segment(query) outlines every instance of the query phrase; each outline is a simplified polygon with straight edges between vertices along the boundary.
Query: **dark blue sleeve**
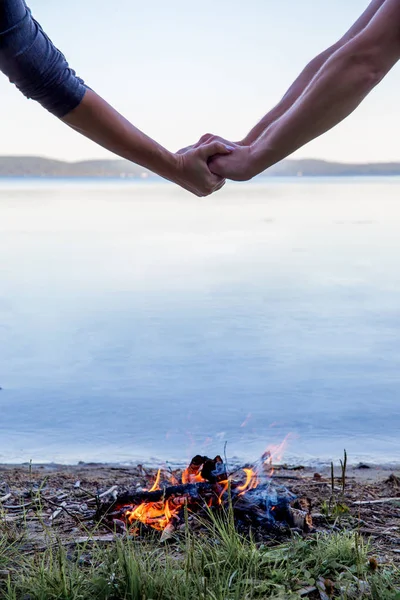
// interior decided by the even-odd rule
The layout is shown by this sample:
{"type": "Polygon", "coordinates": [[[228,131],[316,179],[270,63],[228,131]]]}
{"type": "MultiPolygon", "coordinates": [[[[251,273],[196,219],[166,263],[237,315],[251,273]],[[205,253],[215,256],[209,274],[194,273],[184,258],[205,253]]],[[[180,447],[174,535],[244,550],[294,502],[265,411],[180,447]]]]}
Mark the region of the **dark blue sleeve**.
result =
{"type": "Polygon", "coordinates": [[[65,57],[54,45],[31,14],[23,0],[0,0],[0,69],[9,79],[25,96],[38,102],[57,117],[63,117],[79,105],[83,98],[87,89],[84,83],[69,66],[65,57]]]}

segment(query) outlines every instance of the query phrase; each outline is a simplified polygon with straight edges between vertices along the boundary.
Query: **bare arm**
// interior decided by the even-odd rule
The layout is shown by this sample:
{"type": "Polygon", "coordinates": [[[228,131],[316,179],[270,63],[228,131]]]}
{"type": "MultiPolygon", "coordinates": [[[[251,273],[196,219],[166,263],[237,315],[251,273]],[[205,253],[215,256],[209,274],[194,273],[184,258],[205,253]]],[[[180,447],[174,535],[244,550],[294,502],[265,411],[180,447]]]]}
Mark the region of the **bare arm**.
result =
{"type": "Polygon", "coordinates": [[[224,180],[218,176],[212,174],[208,167],[208,160],[214,152],[229,153],[230,149],[221,141],[212,141],[203,148],[192,149],[183,155],[174,155],[133,126],[98,95],[86,87],[84,83],[69,66],[64,54],[58,50],[39,24],[33,17],[24,0],[0,0],[0,69],[19,90],[28,98],[38,102],[51,113],[77,131],[116,154],[150,169],[160,175],[177,183],[198,196],[204,196],[222,187],[224,180]]]}
{"type": "Polygon", "coordinates": [[[333,54],[361,32],[369,23],[383,4],[385,0],[372,0],[365,11],[340,40],[313,59],[305,68],[299,76],[290,87],[280,102],[269,112],[262,119],[249,133],[241,142],[242,145],[249,145],[255,142],[258,137],[276,120],[282,116],[298,99],[307,87],[323,65],[333,54]]]}
{"type": "Polygon", "coordinates": [[[208,159],[216,152],[229,153],[230,149],[224,142],[212,141],[203,147],[203,151],[199,148],[194,149],[183,155],[173,154],[135,127],[103,99],[91,90],[87,90],[80,104],[65,116],[60,119],[76,131],[114,153],[120,156],[151,170],[161,176],[176,183],[200,197],[222,187],[224,181],[210,172],[207,163],[208,159]]]}
{"type": "Polygon", "coordinates": [[[233,179],[249,179],[287,156],[310,141],[332,128],[354,111],[368,94],[382,79],[400,58],[400,0],[386,0],[369,24],[362,32],[330,57],[298,100],[281,118],[274,122],[254,144],[246,148],[239,148],[228,158],[216,158],[212,164],[212,171],[233,179]]]}

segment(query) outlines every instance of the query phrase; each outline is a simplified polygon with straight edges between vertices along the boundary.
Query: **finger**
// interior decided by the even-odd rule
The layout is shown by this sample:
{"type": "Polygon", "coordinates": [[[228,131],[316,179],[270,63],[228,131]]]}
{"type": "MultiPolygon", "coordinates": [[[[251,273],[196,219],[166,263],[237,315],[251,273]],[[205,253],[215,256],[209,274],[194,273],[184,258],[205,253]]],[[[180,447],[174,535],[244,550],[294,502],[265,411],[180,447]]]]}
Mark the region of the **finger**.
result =
{"type": "Polygon", "coordinates": [[[189,151],[196,147],[196,145],[190,145],[188,146],[183,148],[177,151],[176,154],[184,154],[189,151]]]}
{"type": "Polygon", "coordinates": [[[213,179],[217,179],[217,182],[212,185],[207,186],[207,191],[205,195],[207,196],[216,192],[220,190],[225,184],[225,179],[216,178],[216,177],[213,179]]]}
{"type": "Polygon", "coordinates": [[[217,154],[221,154],[223,155],[230,154],[235,148],[232,146],[227,144],[220,141],[213,141],[208,143],[201,147],[201,152],[203,159],[207,159],[217,154]]]}
{"type": "Polygon", "coordinates": [[[225,158],[221,156],[217,156],[208,160],[208,167],[211,173],[215,176],[225,178],[226,174],[225,173],[227,160],[230,160],[225,158]]]}
{"type": "Polygon", "coordinates": [[[211,134],[204,134],[197,143],[192,146],[193,149],[196,149],[209,143],[213,141],[217,141],[226,144],[230,145],[230,142],[224,138],[223,137],[211,134]]]}
{"type": "MultiPolygon", "coordinates": [[[[194,148],[198,148],[205,145],[215,141],[216,142],[220,142],[229,146],[232,143],[220,136],[210,134],[206,134],[200,138],[199,142],[192,146],[194,148]]],[[[235,145],[233,144],[232,144],[233,147],[235,145]]]]}
{"type": "Polygon", "coordinates": [[[197,144],[197,145],[201,145],[206,143],[213,139],[215,137],[213,134],[207,133],[202,136],[197,144]]]}
{"type": "Polygon", "coordinates": [[[205,135],[201,137],[199,141],[194,144],[189,145],[177,151],[176,154],[183,154],[191,150],[197,149],[199,147],[206,143],[213,138],[217,139],[216,137],[211,134],[205,134],[205,135]]]}
{"type": "Polygon", "coordinates": [[[190,147],[190,148],[194,150],[199,148],[203,146],[210,142],[208,141],[212,139],[212,137],[206,140],[202,139],[206,136],[202,136],[199,141],[190,147]]]}
{"type": "Polygon", "coordinates": [[[221,179],[223,180],[218,184],[214,190],[215,191],[213,192],[218,191],[226,184],[226,180],[225,179],[221,179]]]}

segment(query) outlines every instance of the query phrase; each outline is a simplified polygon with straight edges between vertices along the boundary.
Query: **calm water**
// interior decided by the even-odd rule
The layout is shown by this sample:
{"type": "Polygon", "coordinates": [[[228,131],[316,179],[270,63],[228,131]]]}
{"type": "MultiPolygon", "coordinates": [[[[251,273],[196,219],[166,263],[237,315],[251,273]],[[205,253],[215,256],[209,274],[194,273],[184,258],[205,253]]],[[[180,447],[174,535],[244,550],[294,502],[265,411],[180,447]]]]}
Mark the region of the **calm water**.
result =
{"type": "Polygon", "coordinates": [[[292,433],[285,459],[306,461],[338,459],[346,447],[352,460],[400,461],[400,203],[400,180],[303,180],[231,186],[210,199],[198,200],[167,184],[2,182],[0,190],[0,462],[29,461],[129,461],[138,459],[185,460],[194,453],[221,453],[227,440],[227,455],[250,459],[257,458],[266,447],[292,433]]]}

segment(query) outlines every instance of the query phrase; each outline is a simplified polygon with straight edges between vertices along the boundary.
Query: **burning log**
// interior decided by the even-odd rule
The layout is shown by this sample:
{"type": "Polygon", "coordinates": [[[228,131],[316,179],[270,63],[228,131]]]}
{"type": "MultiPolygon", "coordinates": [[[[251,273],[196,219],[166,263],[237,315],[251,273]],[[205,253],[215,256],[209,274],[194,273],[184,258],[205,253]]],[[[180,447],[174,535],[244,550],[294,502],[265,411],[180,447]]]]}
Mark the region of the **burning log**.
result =
{"type": "Polygon", "coordinates": [[[183,499],[187,498],[193,501],[200,500],[207,492],[211,494],[214,490],[214,486],[206,482],[204,483],[191,483],[165,487],[154,491],[128,492],[117,496],[115,500],[101,504],[100,511],[103,515],[110,512],[117,507],[127,507],[131,505],[139,505],[143,503],[155,503],[177,498],[183,499]]]}
{"type": "Polygon", "coordinates": [[[181,483],[176,486],[176,478],[164,473],[159,470],[154,484],[150,490],[126,492],[107,502],[102,503],[97,512],[97,519],[105,519],[111,521],[125,522],[128,527],[141,523],[163,532],[162,541],[169,539],[182,522],[183,509],[186,505],[188,511],[207,517],[209,509],[216,510],[222,508],[232,506],[235,522],[271,531],[292,527],[307,532],[312,528],[311,513],[311,503],[306,499],[297,500],[286,488],[276,486],[264,475],[265,459],[260,473],[250,468],[241,469],[244,475],[240,481],[228,475],[220,455],[212,459],[197,454],[192,460],[187,468],[182,472],[181,483]],[[168,485],[168,481],[172,481],[174,485],[168,485]]]}
{"type": "Polygon", "coordinates": [[[219,455],[212,459],[205,456],[196,455],[191,461],[189,465],[182,474],[182,483],[192,483],[206,481],[213,483],[219,482],[227,479],[226,469],[222,459],[219,455]]]}

